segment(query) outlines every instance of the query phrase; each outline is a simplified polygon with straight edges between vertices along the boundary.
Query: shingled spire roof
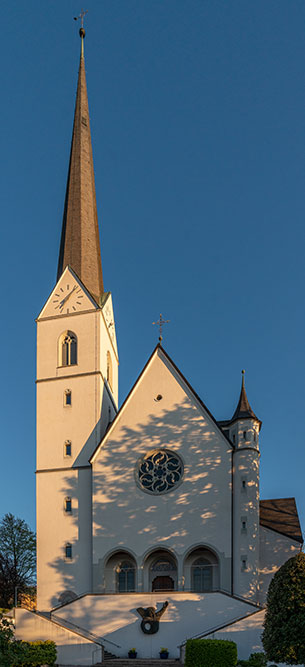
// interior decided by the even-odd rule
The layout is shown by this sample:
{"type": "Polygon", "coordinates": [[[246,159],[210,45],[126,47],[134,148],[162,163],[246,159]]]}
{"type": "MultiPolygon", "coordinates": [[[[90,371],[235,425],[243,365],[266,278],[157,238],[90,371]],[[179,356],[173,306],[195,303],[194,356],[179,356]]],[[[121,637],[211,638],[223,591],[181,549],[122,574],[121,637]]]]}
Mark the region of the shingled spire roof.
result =
{"type": "Polygon", "coordinates": [[[249,418],[254,419],[261,424],[261,421],[257,417],[253,411],[249,403],[246,392],[245,386],[245,382],[244,375],[245,377],[245,372],[243,369],[242,374],[242,383],[240,395],[238,404],[234,414],[231,421],[232,422],[239,419],[247,419],[249,418]]]}
{"type": "Polygon", "coordinates": [[[99,301],[103,293],[103,283],[95,187],[87,92],[84,55],[84,42],[85,32],[82,27],[80,31],[81,43],[81,51],[72,139],[62,229],[57,279],[61,276],[66,266],[69,264],[95,299],[99,301]]]}

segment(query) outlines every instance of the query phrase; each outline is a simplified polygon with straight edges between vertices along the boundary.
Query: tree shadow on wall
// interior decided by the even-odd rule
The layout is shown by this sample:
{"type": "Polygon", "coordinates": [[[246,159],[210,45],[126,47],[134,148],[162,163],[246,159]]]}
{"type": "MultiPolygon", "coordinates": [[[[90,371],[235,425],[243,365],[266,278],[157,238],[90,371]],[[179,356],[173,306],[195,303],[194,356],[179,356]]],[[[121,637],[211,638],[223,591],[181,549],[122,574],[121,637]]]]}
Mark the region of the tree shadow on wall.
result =
{"type": "MultiPolygon", "coordinates": [[[[209,545],[207,537],[213,533],[213,526],[220,516],[229,517],[226,528],[230,534],[231,484],[232,447],[211,420],[207,419],[190,398],[186,397],[183,402],[155,414],[151,413],[145,418],[145,422],[138,421],[134,427],[121,425],[121,418],[101,450],[92,468],[92,511],[93,561],[97,567],[98,561],[102,562],[104,555],[116,549],[132,551],[135,540],[139,544],[137,558],[140,567],[145,551],[158,547],[182,552],[196,524],[197,542],[209,545]],[[140,457],[157,448],[167,448],[177,453],[184,462],[184,478],[182,484],[168,493],[159,496],[146,493],[137,485],[137,463],[140,457]]],[[[49,565],[61,574],[62,588],[53,597],[54,607],[58,602],[58,596],[64,590],[76,591],[78,595],[89,591],[79,590],[77,578],[81,568],[88,568],[88,563],[84,557],[81,543],[83,534],[88,534],[84,526],[91,497],[84,495],[82,470],[77,470],[74,477],[66,476],[61,491],[63,498],[68,497],[72,498],[72,512],[66,519],[75,525],[78,538],[72,541],[73,558],[71,564],[61,555],[49,565]]],[[[97,586],[95,590],[102,591],[102,586],[97,586]]]]}

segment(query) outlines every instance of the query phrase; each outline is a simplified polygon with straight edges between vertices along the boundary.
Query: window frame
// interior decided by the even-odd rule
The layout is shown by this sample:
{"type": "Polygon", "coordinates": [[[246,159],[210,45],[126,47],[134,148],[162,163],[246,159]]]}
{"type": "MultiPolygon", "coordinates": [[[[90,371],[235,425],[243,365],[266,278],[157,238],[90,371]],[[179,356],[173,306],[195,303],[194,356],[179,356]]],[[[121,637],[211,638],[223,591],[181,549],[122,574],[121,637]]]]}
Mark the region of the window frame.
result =
{"type": "Polygon", "coordinates": [[[66,497],[64,501],[64,510],[66,514],[72,514],[72,498],[70,497],[66,497]]]}
{"type": "Polygon", "coordinates": [[[71,561],[73,558],[73,553],[72,544],[68,542],[65,545],[65,558],[67,561],[71,561]],[[68,552],[69,550],[69,554],[68,552]]]}
{"type": "Polygon", "coordinates": [[[63,368],[67,368],[73,366],[77,366],[78,362],[78,340],[76,335],[73,331],[67,330],[59,336],[58,343],[58,367],[63,368]]]}
{"type": "Polygon", "coordinates": [[[70,458],[72,455],[72,442],[70,440],[66,440],[64,443],[64,457],[66,458],[70,458]],[[70,447],[70,453],[67,453],[67,447],[70,447]]]}
{"type": "Polygon", "coordinates": [[[66,389],[64,392],[64,407],[72,407],[72,392],[70,389],[66,389]],[[69,397],[69,401],[68,399],[69,397]]]}

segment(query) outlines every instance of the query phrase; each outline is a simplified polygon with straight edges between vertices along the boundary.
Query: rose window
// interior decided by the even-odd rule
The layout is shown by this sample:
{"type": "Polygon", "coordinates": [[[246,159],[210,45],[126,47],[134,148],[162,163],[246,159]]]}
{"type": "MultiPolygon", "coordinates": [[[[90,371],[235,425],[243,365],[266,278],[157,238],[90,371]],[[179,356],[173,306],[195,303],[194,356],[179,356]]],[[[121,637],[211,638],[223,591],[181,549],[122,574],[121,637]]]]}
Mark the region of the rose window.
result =
{"type": "Polygon", "coordinates": [[[175,488],[181,482],[183,474],[183,463],[179,456],[171,451],[166,449],[160,449],[149,453],[138,461],[138,482],[142,489],[148,492],[156,495],[168,492],[175,488]]]}

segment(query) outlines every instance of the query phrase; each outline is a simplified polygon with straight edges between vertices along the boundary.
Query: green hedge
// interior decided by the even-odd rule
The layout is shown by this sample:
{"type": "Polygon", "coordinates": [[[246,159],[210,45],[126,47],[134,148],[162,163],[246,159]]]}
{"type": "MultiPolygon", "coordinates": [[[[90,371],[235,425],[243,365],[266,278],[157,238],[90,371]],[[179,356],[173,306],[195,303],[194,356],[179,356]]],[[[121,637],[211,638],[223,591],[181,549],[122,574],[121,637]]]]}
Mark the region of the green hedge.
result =
{"type": "Polygon", "coordinates": [[[15,641],[10,645],[11,663],[10,663],[12,667],[39,667],[42,665],[46,665],[53,666],[56,660],[57,653],[55,643],[51,641],[41,641],[31,642],[15,641]]]}
{"type": "Polygon", "coordinates": [[[203,639],[204,640],[188,640],[186,646],[185,667],[235,667],[237,663],[237,648],[235,643],[231,641],[203,639]]]}

